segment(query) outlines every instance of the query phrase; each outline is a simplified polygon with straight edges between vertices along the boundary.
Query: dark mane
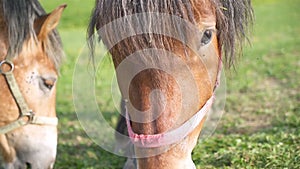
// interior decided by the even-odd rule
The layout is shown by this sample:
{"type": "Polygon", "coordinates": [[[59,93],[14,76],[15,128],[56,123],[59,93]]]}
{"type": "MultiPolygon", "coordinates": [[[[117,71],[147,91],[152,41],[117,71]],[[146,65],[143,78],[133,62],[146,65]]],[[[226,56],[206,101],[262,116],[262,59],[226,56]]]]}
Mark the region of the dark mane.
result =
{"type": "MultiPolygon", "coordinates": [[[[93,36],[96,30],[116,19],[138,13],[153,12],[165,13],[177,16],[194,24],[195,24],[194,10],[198,10],[193,5],[198,2],[191,0],[116,0],[97,0],[96,4],[91,16],[90,24],[88,30],[88,39],[92,54],[94,49],[95,43],[93,36]]],[[[253,13],[250,0],[211,0],[212,4],[215,9],[217,20],[218,40],[220,45],[220,48],[223,53],[224,60],[229,66],[233,64],[236,56],[240,54],[246,37],[248,26],[252,23],[253,13]]],[[[124,48],[126,49],[133,46],[145,46],[149,41],[151,35],[147,34],[148,35],[143,35],[145,40],[141,40],[137,42],[130,41],[132,43],[124,48]]],[[[105,44],[109,44],[111,34],[104,34],[108,37],[101,37],[105,44]]],[[[127,33],[128,30],[124,30],[118,25],[120,27],[115,27],[119,34],[127,33]]],[[[167,41],[163,36],[156,36],[157,41],[164,43],[167,41]]],[[[157,29],[158,26],[163,27],[160,25],[156,26],[153,22],[153,29],[157,29]]]]}
{"type": "MultiPolygon", "coordinates": [[[[41,16],[46,15],[45,11],[37,0],[0,0],[1,4],[2,4],[3,16],[5,20],[5,24],[7,25],[8,39],[8,43],[9,47],[8,52],[8,56],[15,57],[21,52],[24,43],[28,38],[32,37],[37,41],[37,36],[34,29],[34,21],[37,17],[41,16]]],[[[45,42],[45,51],[47,54],[53,61],[57,69],[61,62],[63,55],[62,45],[60,37],[56,30],[51,32],[48,36],[48,41],[45,42]]]]}

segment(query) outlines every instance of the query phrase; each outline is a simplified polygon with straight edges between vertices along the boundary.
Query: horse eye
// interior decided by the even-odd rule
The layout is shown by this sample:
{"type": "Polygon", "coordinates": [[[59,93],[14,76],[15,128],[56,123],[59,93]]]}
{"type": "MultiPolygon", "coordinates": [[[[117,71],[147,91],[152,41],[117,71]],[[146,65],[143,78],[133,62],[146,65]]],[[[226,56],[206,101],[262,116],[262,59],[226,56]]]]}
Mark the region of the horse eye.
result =
{"type": "Polygon", "coordinates": [[[44,82],[45,87],[47,87],[50,91],[52,89],[54,85],[56,80],[50,79],[44,79],[43,78],[44,82]]]}
{"type": "Polygon", "coordinates": [[[213,30],[205,30],[205,31],[202,37],[201,41],[201,45],[206,45],[211,41],[213,32],[211,31],[213,30]]]}
{"type": "Polygon", "coordinates": [[[55,84],[56,80],[57,79],[52,77],[48,78],[45,78],[41,77],[41,85],[40,85],[42,89],[46,89],[45,88],[49,90],[51,90],[55,84]]]}

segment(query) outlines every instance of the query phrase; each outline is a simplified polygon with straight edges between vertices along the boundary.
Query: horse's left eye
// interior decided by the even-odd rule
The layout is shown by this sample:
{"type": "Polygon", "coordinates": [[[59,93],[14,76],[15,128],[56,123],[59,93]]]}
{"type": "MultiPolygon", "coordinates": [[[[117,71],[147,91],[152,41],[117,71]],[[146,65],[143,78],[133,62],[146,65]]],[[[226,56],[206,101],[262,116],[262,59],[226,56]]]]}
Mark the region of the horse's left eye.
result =
{"type": "Polygon", "coordinates": [[[55,83],[55,80],[51,79],[43,79],[44,85],[44,86],[50,90],[52,89],[55,83]]]}
{"type": "Polygon", "coordinates": [[[40,77],[40,87],[44,92],[49,91],[54,87],[56,80],[56,78],[52,77],[46,77],[48,78],[40,77]]]}
{"type": "Polygon", "coordinates": [[[213,32],[212,30],[205,30],[205,32],[203,34],[201,41],[201,45],[206,45],[211,41],[213,32]]]}

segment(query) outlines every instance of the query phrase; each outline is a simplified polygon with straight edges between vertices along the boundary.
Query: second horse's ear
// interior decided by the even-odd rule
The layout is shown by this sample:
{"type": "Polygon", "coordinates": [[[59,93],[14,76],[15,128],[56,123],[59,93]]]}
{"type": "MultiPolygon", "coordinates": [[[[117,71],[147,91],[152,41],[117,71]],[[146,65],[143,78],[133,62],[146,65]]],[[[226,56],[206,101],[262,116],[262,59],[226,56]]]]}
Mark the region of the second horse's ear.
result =
{"type": "Polygon", "coordinates": [[[45,40],[50,32],[56,28],[60,20],[62,13],[66,7],[68,5],[64,4],[56,8],[55,10],[48,14],[37,18],[36,20],[35,18],[34,25],[35,31],[37,35],[39,41],[41,41],[45,40]]]}

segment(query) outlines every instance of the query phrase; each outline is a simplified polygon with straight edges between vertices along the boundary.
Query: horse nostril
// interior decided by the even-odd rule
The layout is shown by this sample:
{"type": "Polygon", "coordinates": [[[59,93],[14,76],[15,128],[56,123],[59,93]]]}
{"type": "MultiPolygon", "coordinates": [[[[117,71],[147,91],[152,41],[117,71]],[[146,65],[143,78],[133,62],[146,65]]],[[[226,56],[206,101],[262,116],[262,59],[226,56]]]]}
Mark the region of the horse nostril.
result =
{"type": "Polygon", "coordinates": [[[31,169],[32,168],[30,163],[28,162],[26,162],[26,167],[27,169],[31,169]]]}

